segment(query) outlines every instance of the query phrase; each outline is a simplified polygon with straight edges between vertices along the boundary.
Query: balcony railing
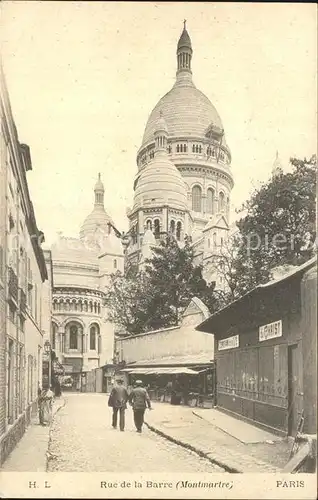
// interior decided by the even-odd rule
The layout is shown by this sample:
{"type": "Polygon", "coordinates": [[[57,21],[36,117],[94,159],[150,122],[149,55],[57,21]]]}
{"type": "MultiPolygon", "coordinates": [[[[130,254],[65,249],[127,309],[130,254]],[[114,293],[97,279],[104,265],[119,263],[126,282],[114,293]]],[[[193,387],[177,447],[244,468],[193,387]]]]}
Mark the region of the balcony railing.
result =
{"type": "Polygon", "coordinates": [[[18,280],[17,276],[14,271],[13,268],[9,267],[9,271],[8,288],[9,295],[14,299],[17,304],[18,301],[18,280]]]}

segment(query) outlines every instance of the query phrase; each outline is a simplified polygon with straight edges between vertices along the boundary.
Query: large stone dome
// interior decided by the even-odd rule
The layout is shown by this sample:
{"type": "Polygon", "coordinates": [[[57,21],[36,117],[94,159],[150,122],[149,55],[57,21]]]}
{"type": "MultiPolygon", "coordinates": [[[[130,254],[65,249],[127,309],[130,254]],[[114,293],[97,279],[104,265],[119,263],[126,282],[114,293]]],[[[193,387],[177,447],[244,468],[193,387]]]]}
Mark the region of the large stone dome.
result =
{"type": "Polygon", "coordinates": [[[180,77],[181,81],[177,81],[173,88],[161,98],[151,113],[147,122],[142,142],[142,147],[148,143],[153,141],[153,137],[156,123],[160,116],[160,110],[163,114],[169,131],[169,137],[195,137],[204,138],[208,127],[212,124],[223,130],[223,126],[219,115],[215,108],[210,101],[201,91],[196,88],[191,79],[186,79],[183,82],[180,77]]]}

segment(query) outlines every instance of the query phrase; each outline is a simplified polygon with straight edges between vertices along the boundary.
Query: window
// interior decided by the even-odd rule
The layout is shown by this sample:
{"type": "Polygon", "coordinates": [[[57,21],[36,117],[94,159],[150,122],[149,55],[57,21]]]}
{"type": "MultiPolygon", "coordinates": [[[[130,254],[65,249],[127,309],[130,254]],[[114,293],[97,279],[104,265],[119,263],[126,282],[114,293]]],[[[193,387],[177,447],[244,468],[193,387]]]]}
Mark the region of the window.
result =
{"type": "Polygon", "coordinates": [[[152,230],[152,222],[151,220],[147,220],[146,225],[146,229],[152,230]]]}
{"type": "Polygon", "coordinates": [[[179,152],[179,144],[177,144],[176,151],[178,154],[179,152]]]}
{"type": "Polygon", "coordinates": [[[95,350],[96,348],[96,330],[95,326],[91,326],[90,331],[90,350],[95,350]]]}
{"type": "Polygon", "coordinates": [[[16,308],[14,304],[10,301],[9,304],[9,318],[11,322],[15,324],[16,322],[16,308]]]}
{"type": "Polygon", "coordinates": [[[168,153],[171,154],[172,150],[172,148],[170,144],[168,147],[168,153]]]}
{"type": "Polygon", "coordinates": [[[171,220],[170,225],[170,230],[171,234],[174,234],[175,232],[175,221],[173,220],[171,220]]]}
{"type": "Polygon", "coordinates": [[[177,224],[176,237],[179,242],[181,238],[181,235],[182,225],[180,221],[177,224]]]}
{"type": "Polygon", "coordinates": [[[216,247],[217,245],[217,237],[216,233],[213,233],[213,246],[216,247]]]}
{"type": "Polygon", "coordinates": [[[70,349],[77,349],[78,347],[78,328],[76,325],[72,325],[70,328],[70,349]]]}
{"type": "Polygon", "coordinates": [[[200,186],[194,186],[192,190],[192,210],[197,212],[201,212],[202,198],[202,191],[200,186]]]}
{"type": "Polygon", "coordinates": [[[114,269],[117,269],[117,259],[114,259],[113,261],[113,265],[114,269]]]}
{"type": "Polygon", "coordinates": [[[209,188],[207,191],[207,213],[213,214],[214,212],[214,193],[213,189],[209,188]]]}
{"type": "Polygon", "coordinates": [[[20,325],[20,329],[23,333],[25,330],[25,321],[24,317],[20,315],[19,318],[20,325]]]}
{"type": "Polygon", "coordinates": [[[154,231],[155,237],[157,240],[160,236],[160,223],[159,219],[155,219],[154,222],[154,231]]]}
{"type": "Polygon", "coordinates": [[[219,212],[223,212],[224,210],[225,201],[225,197],[223,192],[220,192],[219,195],[219,212]]]}

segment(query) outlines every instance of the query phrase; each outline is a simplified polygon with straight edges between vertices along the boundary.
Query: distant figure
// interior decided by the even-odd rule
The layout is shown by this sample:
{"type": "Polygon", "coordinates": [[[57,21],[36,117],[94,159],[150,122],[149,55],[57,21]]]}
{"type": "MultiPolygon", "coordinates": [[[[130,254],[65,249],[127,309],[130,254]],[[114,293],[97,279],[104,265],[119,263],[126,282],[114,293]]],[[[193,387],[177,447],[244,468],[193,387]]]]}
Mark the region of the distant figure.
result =
{"type": "Polygon", "coordinates": [[[123,380],[119,378],[116,381],[117,384],[114,386],[110,394],[108,402],[108,406],[113,408],[112,421],[112,426],[115,430],[117,427],[117,417],[119,412],[120,416],[119,421],[120,431],[124,431],[125,425],[125,411],[127,408],[127,403],[129,396],[127,391],[123,384],[123,380]]]}
{"type": "Polygon", "coordinates": [[[151,410],[151,404],[149,396],[147,390],[143,387],[143,383],[140,379],[135,382],[135,387],[130,394],[129,401],[133,408],[134,416],[134,422],[138,433],[142,433],[142,426],[144,422],[144,414],[147,407],[151,410]]]}
{"type": "Polygon", "coordinates": [[[47,389],[41,389],[39,385],[38,392],[38,401],[39,417],[39,421],[40,425],[46,426],[46,425],[51,423],[52,419],[52,409],[54,398],[54,394],[51,388],[47,389]]]}

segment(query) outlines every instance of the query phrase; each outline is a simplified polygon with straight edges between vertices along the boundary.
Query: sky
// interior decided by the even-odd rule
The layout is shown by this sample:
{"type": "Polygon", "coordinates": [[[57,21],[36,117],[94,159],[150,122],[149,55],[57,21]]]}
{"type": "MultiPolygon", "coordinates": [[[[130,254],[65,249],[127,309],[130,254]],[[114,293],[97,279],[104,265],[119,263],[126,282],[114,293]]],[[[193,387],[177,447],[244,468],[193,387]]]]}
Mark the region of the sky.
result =
{"type": "Polygon", "coordinates": [[[159,100],[174,85],[176,68],[176,46],[186,18],[193,49],[192,66],[194,83],[213,103],[221,117],[232,156],[232,168],[235,184],[231,195],[232,211],[247,199],[254,188],[269,178],[277,150],[283,166],[287,171],[290,156],[309,157],[317,151],[317,13],[315,4],[269,3],[157,2],[76,2],[4,1],[1,6],[1,53],[14,117],[20,142],[30,145],[33,168],[27,175],[38,226],[46,234],[46,246],[52,244],[60,231],[66,236],[77,236],[82,223],[93,207],[93,188],[100,171],[105,187],[105,207],[121,231],[129,228],[125,210],[133,204],[133,181],[137,171],[136,156],[149,114],[159,100]]]}

